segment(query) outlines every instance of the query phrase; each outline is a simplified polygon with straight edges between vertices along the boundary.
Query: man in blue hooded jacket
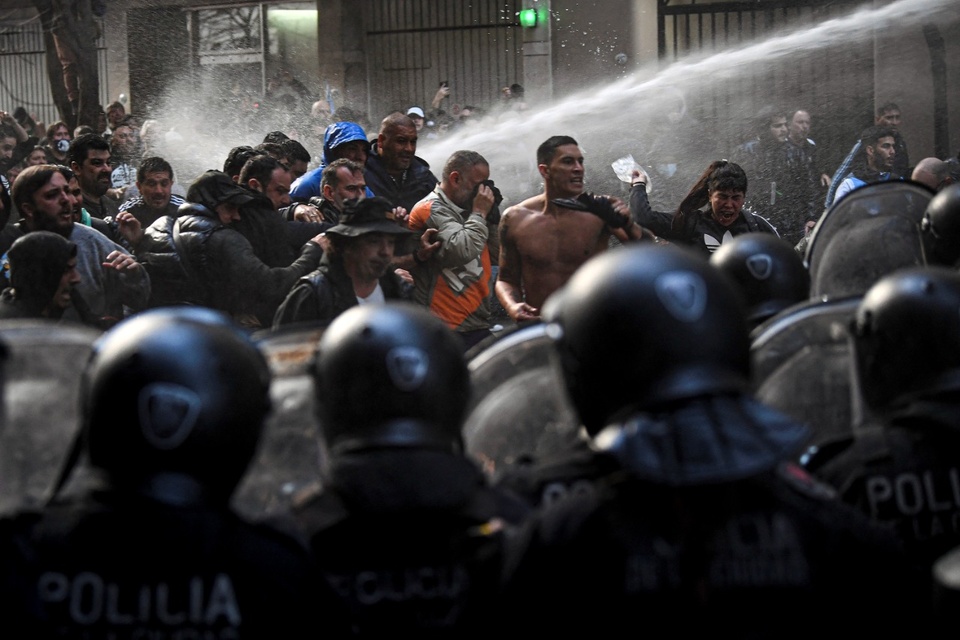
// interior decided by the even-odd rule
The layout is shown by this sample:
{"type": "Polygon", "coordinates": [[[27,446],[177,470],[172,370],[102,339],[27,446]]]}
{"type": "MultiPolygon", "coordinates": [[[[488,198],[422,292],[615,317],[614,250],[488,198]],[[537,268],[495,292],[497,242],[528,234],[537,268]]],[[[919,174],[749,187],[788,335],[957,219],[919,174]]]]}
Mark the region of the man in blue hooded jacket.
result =
{"type": "MultiPolygon", "coordinates": [[[[328,126],[325,130],[323,152],[320,166],[313,170],[309,171],[299,178],[291,186],[290,197],[293,202],[308,202],[311,197],[322,197],[321,181],[323,169],[334,160],[345,158],[355,161],[362,165],[366,162],[370,149],[370,144],[362,127],[354,122],[337,122],[328,126]]],[[[367,188],[367,197],[372,197],[373,193],[367,188]]]]}

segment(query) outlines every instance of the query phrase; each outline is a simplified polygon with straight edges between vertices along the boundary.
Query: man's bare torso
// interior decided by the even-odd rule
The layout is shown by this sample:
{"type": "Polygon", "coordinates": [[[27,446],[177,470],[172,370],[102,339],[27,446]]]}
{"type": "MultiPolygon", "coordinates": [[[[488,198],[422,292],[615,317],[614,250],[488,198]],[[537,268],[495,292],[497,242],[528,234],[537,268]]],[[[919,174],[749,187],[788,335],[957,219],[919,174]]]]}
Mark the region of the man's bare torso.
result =
{"type": "Polygon", "coordinates": [[[520,280],[526,303],[539,309],[547,298],[567,281],[576,269],[592,256],[606,249],[610,233],[601,219],[591,213],[561,208],[547,203],[546,194],[540,194],[508,209],[501,224],[507,226],[502,235],[502,241],[508,243],[518,263],[520,280]]]}

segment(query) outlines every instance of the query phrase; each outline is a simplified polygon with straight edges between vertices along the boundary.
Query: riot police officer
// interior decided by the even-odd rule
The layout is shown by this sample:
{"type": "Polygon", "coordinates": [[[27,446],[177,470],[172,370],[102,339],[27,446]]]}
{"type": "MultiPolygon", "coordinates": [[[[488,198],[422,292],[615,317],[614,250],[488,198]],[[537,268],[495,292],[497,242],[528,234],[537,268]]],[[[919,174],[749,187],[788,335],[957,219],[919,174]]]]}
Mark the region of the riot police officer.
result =
{"type": "Polygon", "coordinates": [[[943,266],[905,269],[888,275],[871,287],[859,305],[851,329],[854,359],[864,402],[873,415],[863,424],[855,426],[853,444],[829,460],[813,460],[817,475],[836,487],[844,500],[868,514],[873,519],[894,529],[913,560],[927,571],[938,557],[960,544],[960,353],[960,274],[943,266]]]}
{"type": "Polygon", "coordinates": [[[920,235],[926,264],[931,264],[955,267],[960,259],[960,184],[953,184],[946,187],[931,199],[923,216],[920,227],[920,235]]]}
{"type": "Polygon", "coordinates": [[[734,280],[743,294],[747,305],[747,318],[752,327],[756,327],[787,308],[807,300],[809,295],[810,277],[802,259],[786,241],[772,234],[754,232],[737,236],[720,246],[710,257],[711,263],[734,280]]]}
{"type": "Polygon", "coordinates": [[[554,325],[555,344],[568,394],[593,438],[594,456],[606,458],[613,471],[593,482],[593,491],[579,491],[541,511],[526,524],[514,550],[518,555],[506,599],[522,630],[593,634],[643,627],[645,636],[808,637],[829,621],[829,631],[865,630],[882,610],[886,632],[916,612],[906,585],[914,586],[892,543],[858,514],[838,503],[834,493],[789,461],[807,439],[807,429],[752,399],[746,392],[749,366],[747,327],[741,300],[727,279],[704,260],[677,247],[640,246],[606,253],[586,264],[544,308],[545,319],[554,325]]]}
{"type": "Polygon", "coordinates": [[[160,637],[254,638],[314,636],[320,624],[336,633],[337,605],[310,566],[309,551],[294,539],[271,528],[242,521],[229,507],[230,497],[253,456],[270,406],[270,374],[265,360],[252,341],[217,312],[187,307],[146,312],[117,325],[96,343],[82,383],[82,449],[89,462],[86,476],[74,468],[73,481],[60,489],[44,509],[23,511],[0,522],[0,605],[7,628],[31,637],[112,638],[160,637]]]}
{"type": "Polygon", "coordinates": [[[334,320],[319,342],[314,369],[318,418],[331,463],[323,491],[302,499],[295,511],[325,577],[335,586],[349,611],[354,631],[363,636],[402,635],[468,637],[488,636],[495,622],[504,526],[526,514],[522,502],[488,487],[479,468],[463,454],[460,429],[469,397],[469,378],[460,340],[441,322],[424,309],[405,303],[353,307],[334,320]]]}

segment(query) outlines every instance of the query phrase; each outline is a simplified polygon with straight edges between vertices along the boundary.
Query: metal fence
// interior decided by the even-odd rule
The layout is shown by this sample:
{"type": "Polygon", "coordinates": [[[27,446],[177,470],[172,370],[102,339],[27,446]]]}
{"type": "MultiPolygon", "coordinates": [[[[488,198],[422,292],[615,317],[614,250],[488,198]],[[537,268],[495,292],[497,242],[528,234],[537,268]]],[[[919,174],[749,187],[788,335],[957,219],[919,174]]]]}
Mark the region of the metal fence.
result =
{"type": "Polygon", "coordinates": [[[365,6],[366,47],[371,116],[377,121],[381,114],[419,104],[427,109],[442,80],[450,83],[449,103],[487,107],[496,103],[501,87],[522,81],[522,37],[517,19],[521,0],[503,0],[499,2],[466,2],[462,0],[370,0],[365,6]]]}
{"type": "MultiPolygon", "coordinates": [[[[60,117],[52,98],[45,60],[45,48],[42,29],[39,16],[29,20],[12,22],[0,22],[0,108],[12,112],[17,106],[23,106],[27,112],[35,115],[38,120],[48,124],[57,121],[60,117]]],[[[106,105],[110,94],[107,82],[106,46],[102,36],[103,30],[101,23],[101,36],[97,43],[101,103],[106,105]]]]}
{"type": "MultiPolygon", "coordinates": [[[[737,144],[750,135],[756,112],[766,105],[782,108],[807,108],[814,119],[814,136],[825,158],[836,160],[845,154],[852,140],[872,118],[874,91],[873,47],[870,41],[831,43],[796,56],[777,55],[769,64],[752,66],[731,76],[730,80],[699,95],[697,117],[706,123],[740,123],[733,127],[717,127],[712,130],[729,132],[730,138],[722,143],[727,147],[737,144]]],[[[818,24],[869,4],[863,0],[765,0],[761,2],[696,2],[678,4],[671,0],[661,0],[658,15],[658,44],[661,61],[670,62],[694,54],[718,50],[734,50],[773,35],[818,24]]]]}

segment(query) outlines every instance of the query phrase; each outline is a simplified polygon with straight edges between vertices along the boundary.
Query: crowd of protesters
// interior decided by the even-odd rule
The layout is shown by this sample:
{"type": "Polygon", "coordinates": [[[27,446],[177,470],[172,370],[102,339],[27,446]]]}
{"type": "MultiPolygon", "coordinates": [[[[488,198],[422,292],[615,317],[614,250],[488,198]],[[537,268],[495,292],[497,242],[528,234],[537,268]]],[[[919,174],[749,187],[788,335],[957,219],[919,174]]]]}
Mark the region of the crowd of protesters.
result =
{"type": "MultiPolygon", "coordinates": [[[[82,379],[82,426],[47,505],[0,517],[0,604],[12,626],[42,637],[168,637],[381,636],[405,632],[442,637],[484,637],[504,630],[611,634],[641,623],[655,637],[719,631],[737,637],[879,634],[918,635],[938,628],[951,612],[960,514],[955,448],[960,366],[960,238],[951,234],[960,206],[957,159],[926,158],[911,166],[896,104],[885,103],[836,171],[818,156],[807,109],[761,111],[755,135],[722,159],[703,158],[703,172],[674,209],[656,212],[646,194],[651,175],[639,164],[629,171],[629,197],[586,191],[587,155],[577,140],[559,131],[529,151],[543,185],[539,193],[512,194],[505,209],[495,166],[475,150],[457,150],[435,168],[417,155],[418,142],[474,126],[504,110],[528,111],[521,85],[511,85],[494,108],[446,107],[450,88],[442,85],[427,108],[415,105],[375,117],[320,99],[300,125],[260,131],[195,175],[167,154],[175,131],[110,104],[97,126],[74,131],[0,111],[1,318],[79,323],[103,331],[82,379]],[[905,237],[917,258],[886,265],[843,306],[846,355],[869,415],[833,439],[756,399],[750,341],[799,306],[803,317],[837,313],[834,300],[813,297],[806,246],[833,212],[886,186],[904,186],[897,210],[874,211],[870,222],[916,214],[905,237]],[[519,450],[508,466],[465,451],[461,429],[470,404],[469,357],[495,346],[506,326],[543,330],[562,392],[576,414],[575,444],[546,456],[519,450]],[[272,523],[250,524],[233,512],[229,502],[254,454],[272,405],[270,368],[255,338],[323,329],[307,371],[328,473],[272,523]],[[61,491],[82,459],[99,477],[89,492],[61,491]]],[[[531,391],[517,407],[505,400],[495,417],[518,414],[516,429],[553,429],[531,391]]],[[[272,85],[275,111],[298,86],[286,75],[272,85]]],[[[809,397],[810,406],[836,401],[826,393],[809,397]]]]}

